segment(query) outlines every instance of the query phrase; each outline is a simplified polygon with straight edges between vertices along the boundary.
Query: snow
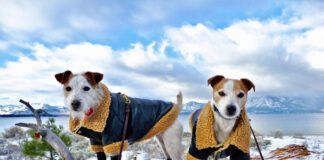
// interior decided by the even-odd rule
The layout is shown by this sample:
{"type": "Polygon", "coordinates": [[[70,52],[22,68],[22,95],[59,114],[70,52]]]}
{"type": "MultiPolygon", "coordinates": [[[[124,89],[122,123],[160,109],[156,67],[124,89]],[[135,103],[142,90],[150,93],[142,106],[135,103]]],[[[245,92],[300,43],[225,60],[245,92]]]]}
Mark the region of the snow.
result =
{"type": "MultiPolygon", "coordinates": [[[[17,105],[13,105],[11,104],[9,105],[0,105],[0,115],[16,115],[27,114],[31,114],[31,111],[25,106],[21,104],[17,105]]],[[[68,111],[67,108],[66,108],[62,106],[52,106],[47,104],[37,103],[31,103],[31,104],[35,109],[39,109],[41,108],[50,114],[67,114],[68,111]]]]}
{"type": "MultiPolygon", "coordinates": [[[[281,138],[276,138],[269,136],[263,136],[263,141],[267,140],[271,142],[268,146],[262,146],[262,152],[265,157],[270,156],[270,152],[278,148],[282,148],[292,144],[305,146],[310,152],[312,154],[304,158],[308,160],[324,160],[324,135],[318,136],[305,136],[296,134],[298,135],[292,136],[284,136],[281,138]]],[[[152,139],[136,144],[129,146],[128,150],[123,152],[123,160],[128,160],[136,158],[138,160],[146,160],[150,159],[157,160],[162,160],[163,156],[161,149],[158,144],[154,139],[152,139]]],[[[72,135],[71,133],[72,141],[74,142],[71,148],[75,156],[83,156],[81,159],[95,160],[96,158],[94,153],[90,151],[84,150],[79,149],[82,148],[88,148],[89,143],[88,139],[72,135]]],[[[0,153],[4,153],[8,147],[2,147],[5,146],[13,146],[13,153],[5,155],[0,155],[0,159],[8,159],[4,157],[10,156],[23,157],[22,153],[20,152],[19,148],[21,141],[27,138],[30,139],[30,136],[19,139],[15,138],[6,139],[2,137],[0,132],[0,153]]],[[[191,138],[189,133],[185,133],[183,137],[183,142],[184,146],[188,149],[191,138]]],[[[250,153],[252,158],[259,155],[259,154],[255,147],[252,147],[250,153]]]]}
{"type": "MultiPolygon", "coordinates": [[[[136,160],[150,160],[148,157],[149,157],[148,153],[142,152],[135,153],[132,151],[124,151],[122,154],[122,160],[130,160],[134,159],[135,155],[136,156],[136,160]]],[[[88,159],[86,160],[97,160],[97,158],[96,157],[92,157],[88,159]]],[[[151,160],[162,160],[164,159],[160,159],[152,158],[151,160]]]]}
{"type": "MultiPolygon", "coordinates": [[[[288,145],[294,144],[299,145],[306,145],[308,150],[311,151],[312,154],[302,159],[309,160],[323,160],[324,158],[324,136],[309,136],[299,137],[285,136],[281,138],[268,137],[264,137],[264,140],[269,140],[272,142],[271,143],[266,149],[262,149],[262,154],[263,152],[264,157],[266,157],[270,155],[270,151],[274,150],[278,148],[282,148],[288,145]]],[[[144,151],[137,152],[133,151],[124,151],[123,154],[122,160],[129,160],[134,159],[135,156],[137,160],[149,160],[149,153],[145,153],[144,151]]],[[[259,155],[258,151],[251,148],[251,157],[257,156],[259,155]]],[[[88,160],[94,160],[97,158],[93,157],[95,158],[91,158],[88,160]]],[[[152,158],[152,160],[163,160],[161,159],[157,159],[152,158]]]]}

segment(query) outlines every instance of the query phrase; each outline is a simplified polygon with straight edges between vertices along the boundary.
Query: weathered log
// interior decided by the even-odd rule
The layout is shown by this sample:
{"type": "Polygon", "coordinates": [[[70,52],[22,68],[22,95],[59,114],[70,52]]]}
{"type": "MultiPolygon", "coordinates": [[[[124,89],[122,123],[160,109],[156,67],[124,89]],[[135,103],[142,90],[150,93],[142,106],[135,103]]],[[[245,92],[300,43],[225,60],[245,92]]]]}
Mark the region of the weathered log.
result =
{"type": "Polygon", "coordinates": [[[49,129],[42,126],[42,123],[40,115],[43,112],[45,112],[41,109],[34,109],[30,104],[30,103],[23,100],[18,101],[20,102],[27,106],[32,112],[35,118],[36,118],[37,124],[27,123],[20,123],[14,124],[21,127],[25,127],[36,130],[36,131],[40,133],[42,137],[42,139],[49,143],[60,156],[66,160],[73,160],[72,154],[71,153],[68,148],[60,138],[49,129]]]}

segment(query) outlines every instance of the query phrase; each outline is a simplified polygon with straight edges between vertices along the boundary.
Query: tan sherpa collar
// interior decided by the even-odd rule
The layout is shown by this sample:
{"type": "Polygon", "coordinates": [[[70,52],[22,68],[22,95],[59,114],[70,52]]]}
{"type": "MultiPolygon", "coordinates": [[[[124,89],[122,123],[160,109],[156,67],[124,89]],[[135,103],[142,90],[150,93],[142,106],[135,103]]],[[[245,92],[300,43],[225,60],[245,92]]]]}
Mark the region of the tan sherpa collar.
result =
{"type": "Polygon", "coordinates": [[[90,129],[97,132],[102,132],[104,129],[105,128],[107,119],[109,115],[109,109],[111,101],[111,97],[110,93],[108,89],[104,84],[100,84],[103,90],[104,94],[104,98],[94,112],[94,114],[90,117],[81,121],[76,119],[73,119],[70,114],[69,125],[70,131],[74,132],[78,130],[80,127],[84,127],[88,129],[90,129]]]}
{"type": "Polygon", "coordinates": [[[237,121],[236,126],[235,124],[235,129],[225,141],[223,144],[219,144],[216,140],[216,136],[213,129],[214,120],[212,108],[210,104],[211,103],[207,103],[199,115],[196,127],[196,148],[200,150],[208,148],[216,148],[220,147],[217,151],[221,151],[229,147],[229,145],[233,145],[235,146],[244,152],[247,153],[249,152],[250,138],[250,126],[248,118],[245,109],[243,109],[240,117],[237,121]]]}

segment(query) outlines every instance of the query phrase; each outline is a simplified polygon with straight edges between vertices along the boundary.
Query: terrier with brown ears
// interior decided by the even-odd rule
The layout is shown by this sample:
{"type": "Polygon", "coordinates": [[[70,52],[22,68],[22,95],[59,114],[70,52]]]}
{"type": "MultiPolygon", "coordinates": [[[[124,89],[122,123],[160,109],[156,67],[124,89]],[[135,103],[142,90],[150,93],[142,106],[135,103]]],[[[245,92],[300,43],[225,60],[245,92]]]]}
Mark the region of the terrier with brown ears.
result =
{"type": "Polygon", "coordinates": [[[253,88],[255,90],[254,84],[249,79],[242,79],[238,80],[234,79],[228,79],[220,75],[209,78],[207,83],[212,86],[213,90],[211,100],[205,106],[205,107],[194,112],[190,117],[189,123],[192,130],[192,138],[191,143],[187,157],[188,160],[195,159],[220,159],[228,157],[232,160],[246,160],[250,159],[249,153],[250,137],[250,126],[245,107],[247,100],[248,91],[253,88]]]}
{"type": "Polygon", "coordinates": [[[177,102],[173,103],[156,100],[152,100],[132,98],[120,93],[111,93],[103,83],[100,83],[103,78],[103,74],[95,72],[86,72],[74,74],[70,71],[56,74],[55,79],[63,85],[65,101],[66,106],[71,110],[69,123],[70,129],[73,133],[84,136],[90,139],[91,149],[97,153],[98,159],[106,159],[106,154],[113,156],[112,159],[118,159],[120,148],[127,149],[128,144],[130,144],[151,138],[155,136],[159,141],[167,159],[180,160],[182,156],[182,127],[177,118],[182,108],[182,96],[181,91],[177,96],[177,102]],[[125,124],[129,124],[125,133],[124,129],[125,124]],[[122,135],[125,135],[125,141],[122,141],[122,135]],[[125,113],[126,108],[130,108],[129,112],[125,113]],[[129,117],[127,122],[125,117],[129,117]]]}

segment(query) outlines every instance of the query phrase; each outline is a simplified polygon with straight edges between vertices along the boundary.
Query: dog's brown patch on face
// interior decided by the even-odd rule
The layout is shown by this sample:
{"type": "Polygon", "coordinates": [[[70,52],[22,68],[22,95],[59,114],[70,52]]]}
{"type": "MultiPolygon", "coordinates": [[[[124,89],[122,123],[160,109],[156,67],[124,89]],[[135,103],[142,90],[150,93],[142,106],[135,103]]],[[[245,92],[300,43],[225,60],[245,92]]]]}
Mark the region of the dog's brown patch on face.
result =
{"type": "Polygon", "coordinates": [[[86,72],[83,74],[87,80],[92,86],[96,86],[103,78],[103,74],[96,72],[88,72],[90,71],[86,72]]]}
{"type": "Polygon", "coordinates": [[[223,87],[224,89],[224,84],[229,80],[227,79],[223,79],[218,82],[219,83],[214,84],[213,89],[213,96],[215,101],[218,102],[219,102],[222,97],[217,93],[220,91],[223,87]]]}
{"type": "Polygon", "coordinates": [[[64,97],[68,97],[69,93],[71,93],[72,89],[73,90],[72,86],[69,86],[69,83],[71,80],[72,79],[77,75],[72,75],[68,82],[63,85],[64,90],[63,88],[64,92],[64,97]],[[70,89],[68,92],[68,87],[70,87],[70,89]]]}
{"type": "Polygon", "coordinates": [[[234,85],[233,89],[234,93],[238,93],[242,91],[246,93],[248,92],[248,90],[244,85],[242,82],[243,81],[237,80],[232,80],[234,81],[234,85]]]}
{"type": "Polygon", "coordinates": [[[60,73],[55,74],[55,76],[56,80],[64,86],[64,96],[67,97],[69,93],[69,91],[67,91],[67,87],[69,87],[68,84],[73,77],[75,76],[71,71],[67,70],[67,71],[60,73]]]}
{"type": "Polygon", "coordinates": [[[212,86],[210,87],[214,87],[214,85],[215,85],[220,82],[220,81],[224,79],[224,76],[220,75],[215,75],[217,76],[214,76],[208,79],[207,83],[209,83],[207,84],[212,86]]]}
{"type": "Polygon", "coordinates": [[[64,97],[68,97],[68,96],[71,92],[73,89],[73,87],[69,85],[69,84],[73,78],[77,76],[79,74],[72,74],[69,78],[66,83],[63,84],[64,96],[64,97]],[[70,89],[71,90],[68,90],[68,86],[70,89]]]}
{"type": "Polygon", "coordinates": [[[253,88],[254,92],[255,90],[255,86],[252,81],[251,81],[248,79],[244,78],[240,80],[240,81],[247,90],[248,91],[253,88]]]}
{"type": "Polygon", "coordinates": [[[241,92],[245,95],[239,99],[243,100],[242,101],[240,108],[241,106],[241,108],[245,106],[247,99],[247,95],[249,90],[248,90],[242,82],[241,80],[234,80],[233,94],[234,93],[237,97],[241,92]]]}

